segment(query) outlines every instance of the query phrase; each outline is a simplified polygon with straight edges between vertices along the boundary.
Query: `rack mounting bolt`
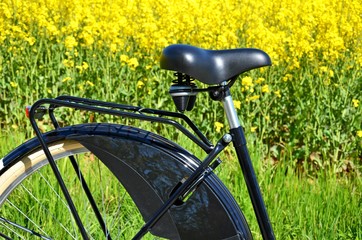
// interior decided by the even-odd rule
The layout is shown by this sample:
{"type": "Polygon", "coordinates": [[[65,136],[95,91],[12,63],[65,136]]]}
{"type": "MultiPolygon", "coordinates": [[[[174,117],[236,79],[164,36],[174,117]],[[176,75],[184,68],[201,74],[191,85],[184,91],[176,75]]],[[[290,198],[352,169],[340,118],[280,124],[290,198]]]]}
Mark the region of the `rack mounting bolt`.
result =
{"type": "Polygon", "coordinates": [[[232,140],[232,136],[231,135],[227,133],[227,135],[226,133],[223,137],[223,141],[226,143],[230,143],[232,140]]]}

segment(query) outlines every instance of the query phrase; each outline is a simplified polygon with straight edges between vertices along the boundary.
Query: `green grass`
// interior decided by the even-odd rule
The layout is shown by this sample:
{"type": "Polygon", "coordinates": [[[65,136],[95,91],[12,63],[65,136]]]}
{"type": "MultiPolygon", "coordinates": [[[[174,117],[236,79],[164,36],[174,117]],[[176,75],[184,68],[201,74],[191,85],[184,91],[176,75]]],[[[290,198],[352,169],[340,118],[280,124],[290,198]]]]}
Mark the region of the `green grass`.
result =
{"type": "MultiPolygon", "coordinates": [[[[264,198],[277,239],[362,239],[362,179],[358,176],[345,175],[339,176],[332,171],[324,171],[317,175],[309,176],[304,173],[297,174],[294,166],[284,161],[274,164],[263,162],[260,145],[251,145],[251,153],[264,198]]],[[[240,169],[230,147],[221,156],[223,163],[216,171],[237,200],[249,222],[253,234],[259,239],[260,235],[256,221],[246,189],[240,169]]],[[[0,156],[2,156],[16,145],[22,142],[25,137],[23,133],[14,133],[1,131],[0,140],[0,156]]],[[[50,208],[62,211],[58,202],[49,202],[50,208]]],[[[91,177],[89,185],[99,185],[98,180],[91,177]]],[[[30,204],[25,200],[20,198],[18,204],[30,204]]],[[[249,143],[254,140],[253,136],[248,136],[249,143]]],[[[200,158],[205,155],[201,152],[196,151],[200,158]]],[[[190,144],[186,143],[186,147],[194,149],[190,144]]],[[[187,142],[181,138],[182,143],[187,142]]]]}
{"type": "MultiPolygon", "coordinates": [[[[262,160],[258,145],[251,146],[251,153],[257,175],[268,211],[277,239],[362,239],[362,179],[358,174],[353,177],[343,176],[338,176],[332,171],[324,171],[316,176],[309,176],[306,174],[296,173],[295,167],[288,163],[282,162],[270,164],[262,160]]],[[[257,237],[257,239],[261,239],[254,214],[248,197],[242,175],[232,154],[225,157],[226,166],[220,171],[219,176],[231,191],[243,210],[246,217],[251,224],[251,230],[257,237]]]]}

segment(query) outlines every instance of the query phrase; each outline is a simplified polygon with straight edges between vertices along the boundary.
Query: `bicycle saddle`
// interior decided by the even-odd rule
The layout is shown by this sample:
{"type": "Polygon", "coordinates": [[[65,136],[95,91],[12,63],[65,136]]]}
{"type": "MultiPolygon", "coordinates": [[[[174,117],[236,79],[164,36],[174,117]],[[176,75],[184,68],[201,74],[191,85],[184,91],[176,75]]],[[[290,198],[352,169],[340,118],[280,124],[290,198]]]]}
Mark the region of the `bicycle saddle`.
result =
{"type": "Polygon", "coordinates": [[[165,48],[162,53],[160,63],[162,69],[172,70],[186,74],[208,85],[219,84],[249,70],[265,66],[271,65],[271,59],[264,51],[252,48],[246,48],[223,50],[208,50],[188,45],[178,44],[172,45],[165,48]]]}

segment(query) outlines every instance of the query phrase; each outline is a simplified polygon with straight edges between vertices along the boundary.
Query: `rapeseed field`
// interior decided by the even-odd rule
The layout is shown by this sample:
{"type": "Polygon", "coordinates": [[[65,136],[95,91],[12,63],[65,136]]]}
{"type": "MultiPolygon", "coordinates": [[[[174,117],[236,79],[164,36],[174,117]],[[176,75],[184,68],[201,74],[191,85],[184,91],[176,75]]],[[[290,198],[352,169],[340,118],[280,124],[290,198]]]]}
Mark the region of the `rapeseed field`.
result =
{"type": "MultiPolygon", "coordinates": [[[[236,104],[246,130],[265,145],[267,156],[274,160],[286,158],[298,165],[308,163],[305,167],[313,170],[336,166],[336,172],[355,171],[361,163],[362,119],[361,100],[362,80],[362,3],[356,0],[296,0],[267,1],[233,0],[188,0],[184,1],[164,0],[115,0],[111,1],[99,0],[3,0],[0,4],[0,123],[2,128],[18,129],[26,124],[22,116],[22,108],[41,97],[54,97],[61,94],[67,94],[166,109],[174,109],[167,93],[171,75],[159,69],[158,62],[160,51],[169,44],[182,43],[212,49],[252,47],[262,49],[271,56],[274,66],[243,75],[234,88],[236,104]]],[[[210,100],[196,102],[195,115],[201,119],[209,117],[215,128],[206,131],[225,131],[223,117],[210,100]]]]}

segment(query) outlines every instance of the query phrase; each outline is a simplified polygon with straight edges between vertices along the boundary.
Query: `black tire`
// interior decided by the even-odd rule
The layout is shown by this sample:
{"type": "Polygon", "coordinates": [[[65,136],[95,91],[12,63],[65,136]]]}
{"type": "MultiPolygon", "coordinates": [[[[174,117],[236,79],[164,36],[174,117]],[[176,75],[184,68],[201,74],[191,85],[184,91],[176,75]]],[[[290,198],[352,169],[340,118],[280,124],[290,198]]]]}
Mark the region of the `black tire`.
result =
{"type": "MultiPolygon", "coordinates": [[[[169,196],[179,182],[190,174],[201,163],[198,159],[174,143],[164,138],[146,131],[131,127],[112,124],[83,124],[59,129],[45,134],[46,141],[66,182],[69,191],[72,195],[81,218],[90,237],[96,239],[106,238],[99,227],[84,195],[76,173],[69,167],[67,155],[77,156],[77,161],[99,207],[112,239],[130,239],[154,213],[169,196]],[[95,176],[96,172],[101,176],[95,176]]],[[[14,222],[36,234],[56,239],[78,239],[80,236],[55,180],[47,177],[53,177],[46,159],[37,139],[31,139],[0,160],[0,234],[15,238],[23,235],[27,240],[31,234],[12,224],[14,222]]],[[[152,239],[160,237],[170,239],[251,239],[250,231],[238,206],[227,189],[214,174],[209,174],[187,201],[176,204],[160,219],[145,238],[152,239]]]]}

